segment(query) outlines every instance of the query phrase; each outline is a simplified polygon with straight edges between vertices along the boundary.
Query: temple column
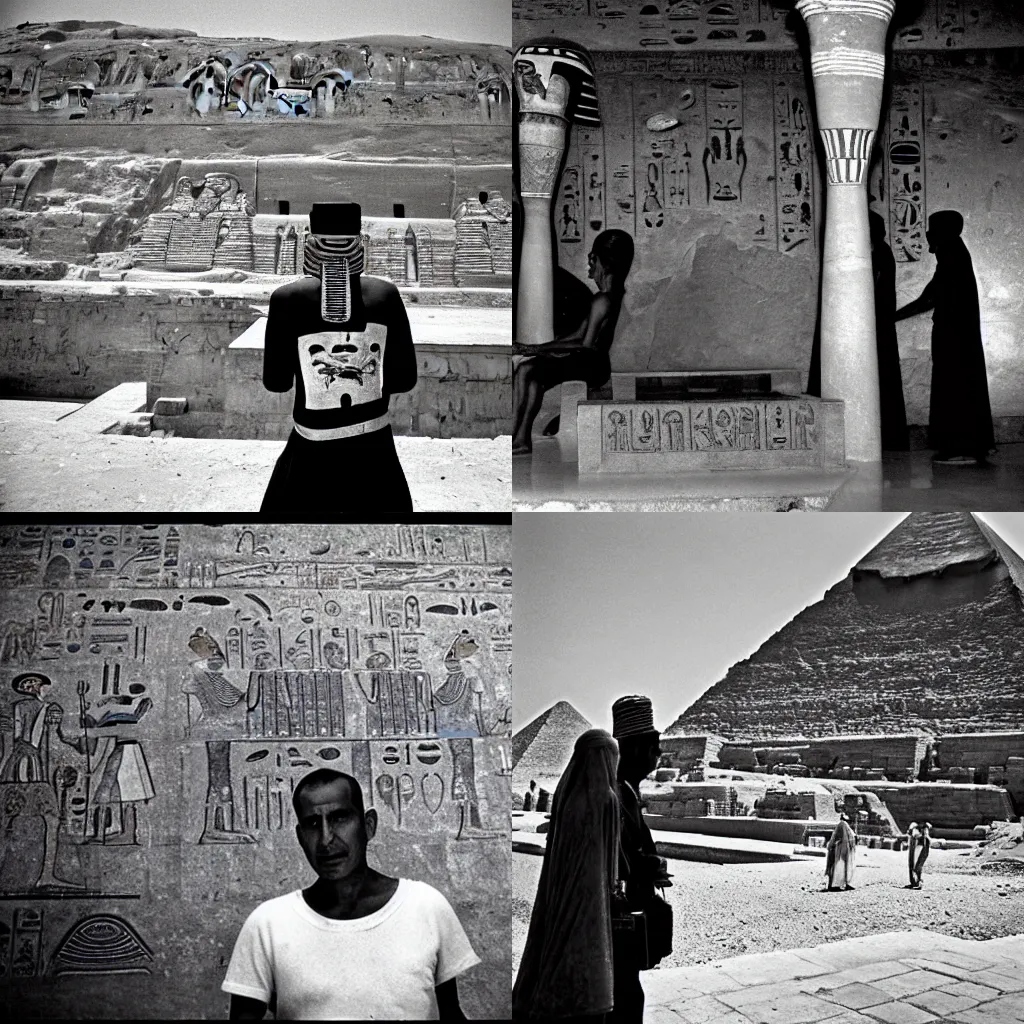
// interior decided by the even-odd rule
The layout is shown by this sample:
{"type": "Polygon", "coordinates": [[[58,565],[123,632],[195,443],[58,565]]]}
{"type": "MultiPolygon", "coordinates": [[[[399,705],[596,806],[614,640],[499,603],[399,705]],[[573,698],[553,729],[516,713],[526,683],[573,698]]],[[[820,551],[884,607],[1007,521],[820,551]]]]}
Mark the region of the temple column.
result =
{"type": "Polygon", "coordinates": [[[599,125],[596,91],[590,57],[582,48],[555,40],[524,44],[514,57],[514,76],[519,104],[517,127],[517,153],[523,220],[518,279],[517,341],[528,346],[553,340],[553,298],[555,261],[552,228],[553,201],[568,147],[569,131],[572,123],[599,125]]]}
{"type": "Polygon", "coordinates": [[[796,7],[808,25],[811,45],[811,65],[819,129],[824,143],[827,175],[824,247],[821,282],[821,397],[844,400],[847,457],[859,461],[876,462],[881,460],[881,431],[879,385],[874,312],[874,293],[866,181],[873,143],[880,117],[885,68],[885,48],[888,25],[894,10],[894,0],[796,0],[796,7]]]}

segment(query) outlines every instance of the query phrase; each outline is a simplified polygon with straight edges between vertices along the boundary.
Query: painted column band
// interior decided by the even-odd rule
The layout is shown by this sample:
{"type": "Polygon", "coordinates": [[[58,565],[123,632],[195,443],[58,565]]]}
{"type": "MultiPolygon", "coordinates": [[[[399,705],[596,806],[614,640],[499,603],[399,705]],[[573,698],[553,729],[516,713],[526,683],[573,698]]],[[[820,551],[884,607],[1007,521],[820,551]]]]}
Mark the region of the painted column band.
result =
{"type": "Polygon", "coordinates": [[[823,128],[819,130],[824,143],[828,184],[861,185],[865,180],[870,160],[875,132],[869,129],[857,128],[846,129],[838,128],[823,128]]]}
{"type": "Polygon", "coordinates": [[[833,14],[854,15],[878,18],[888,22],[894,13],[895,5],[894,0],[797,0],[796,8],[805,19],[812,16],[833,14]]]}

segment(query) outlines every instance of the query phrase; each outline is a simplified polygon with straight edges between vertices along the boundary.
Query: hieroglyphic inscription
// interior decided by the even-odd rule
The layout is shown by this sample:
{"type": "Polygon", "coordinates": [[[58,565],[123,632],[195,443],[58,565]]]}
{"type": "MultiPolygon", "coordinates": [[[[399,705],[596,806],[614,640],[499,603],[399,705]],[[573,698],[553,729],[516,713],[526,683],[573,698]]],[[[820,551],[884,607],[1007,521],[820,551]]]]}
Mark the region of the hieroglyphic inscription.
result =
{"type": "Polygon", "coordinates": [[[707,202],[729,202],[742,200],[742,184],[747,164],[747,158],[743,132],[743,86],[741,81],[721,79],[707,82],[706,91],[708,136],[702,160],[705,180],[705,197],[707,202]]]}
{"type": "Polygon", "coordinates": [[[802,87],[794,80],[778,79],[773,84],[775,134],[777,245],[779,252],[788,252],[802,245],[814,248],[812,202],[814,149],[811,138],[810,122],[802,87]]]}
{"type": "Polygon", "coordinates": [[[890,244],[897,262],[919,261],[924,251],[925,194],[923,110],[923,87],[920,83],[910,84],[896,82],[893,87],[889,116],[889,136],[885,162],[888,196],[890,244]]]}
{"type": "Polygon", "coordinates": [[[716,69],[739,71],[745,66],[739,56],[707,54],[685,58],[643,57],[599,55],[598,65],[626,73],[598,72],[604,113],[602,128],[576,133],[555,205],[561,264],[581,276],[587,272],[580,248],[575,245],[577,195],[582,177],[587,214],[583,236],[588,250],[595,234],[605,226],[623,228],[641,242],[679,229],[692,211],[706,210],[724,214],[746,229],[752,242],[785,252],[815,249],[815,153],[804,80],[788,75],[767,81],[715,75],[716,69]],[[684,75],[665,71],[678,64],[692,73],[684,75]]]}
{"type": "Polygon", "coordinates": [[[634,453],[741,451],[810,450],[818,447],[816,411],[812,402],[795,401],[707,403],[633,403],[628,405],[603,407],[603,452],[634,453]]]}

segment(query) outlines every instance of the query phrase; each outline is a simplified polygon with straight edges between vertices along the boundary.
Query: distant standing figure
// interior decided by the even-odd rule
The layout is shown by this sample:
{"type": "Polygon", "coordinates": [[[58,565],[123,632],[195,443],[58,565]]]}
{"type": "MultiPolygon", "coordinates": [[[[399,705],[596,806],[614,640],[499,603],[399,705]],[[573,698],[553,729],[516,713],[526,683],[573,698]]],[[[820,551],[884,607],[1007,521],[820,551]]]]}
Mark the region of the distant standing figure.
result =
{"type": "Polygon", "coordinates": [[[982,463],[995,446],[985,361],[980,329],[979,299],[971,257],[961,237],[963,218],[957,211],[947,210],[930,215],[926,237],[937,261],[936,272],[920,296],[895,313],[896,321],[933,309],[932,352],[932,374],[929,427],[929,446],[936,450],[933,461],[957,465],[982,463]]]}
{"type": "Polygon", "coordinates": [[[542,404],[544,392],[557,385],[570,380],[585,380],[589,387],[601,387],[611,376],[609,355],[625,292],[625,281],[634,259],[634,240],[624,231],[613,229],[598,234],[589,256],[589,273],[600,290],[592,297],[587,318],[572,333],[540,345],[514,344],[513,353],[526,357],[515,367],[513,404],[514,422],[513,455],[529,453],[532,449],[532,427],[542,404]]]}
{"type": "Polygon", "coordinates": [[[531,780],[529,789],[524,796],[523,811],[534,811],[536,804],[536,784],[535,780],[531,780]]]}
{"type": "Polygon", "coordinates": [[[583,733],[575,743],[573,756],[556,790],[542,869],[523,956],[513,990],[513,1016],[522,1021],[581,1019],[600,1020],[613,1009],[613,975],[611,904],[619,844],[619,810],[616,789],[618,744],[606,731],[595,729],[583,733]]]}
{"type": "Polygon", "coordinates": [[[895,327],[896,293],[895,281],[896,271],[895,258],[885,239],[885,220],[872,210],[869,215],[871,236],[875,307],[876,335],[879,374],[882,450],[908,450],[909,442],[897,336],[895,327]]]}
{"type": "Polygon", "coordinates": [[[931,842],[930,835],[931,823],[926,823],[916,830],[912,824],[908,849],[908,864],[910,876],[910,888],[922,889],[922,875],[923,867],[929,855],[931,842]]]}
{"type": "Polygon", "coordinates": [[[849,824],[848,817],[844,812],[827,844],[828,891],[853,889],[852,882],[854,873],[856,846],[856,836],[849,824]]]}

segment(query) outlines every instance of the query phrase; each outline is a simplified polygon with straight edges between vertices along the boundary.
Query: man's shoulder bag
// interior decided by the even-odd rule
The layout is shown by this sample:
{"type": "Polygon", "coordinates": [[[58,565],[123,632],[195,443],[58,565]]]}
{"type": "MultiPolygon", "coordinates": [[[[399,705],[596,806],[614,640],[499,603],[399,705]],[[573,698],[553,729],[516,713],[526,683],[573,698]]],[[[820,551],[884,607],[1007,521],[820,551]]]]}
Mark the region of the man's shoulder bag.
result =
{"type": "Polygon", "coordinates": [[[656,893],[642,908],[632,908],[625,896],[624,883],[620,880],[616,884],[612,899],[613,955],[626,961],[634,961],[639,970],[648,970],[657,966],[672,950],[673,918],[671,905],[656,893]]]}

